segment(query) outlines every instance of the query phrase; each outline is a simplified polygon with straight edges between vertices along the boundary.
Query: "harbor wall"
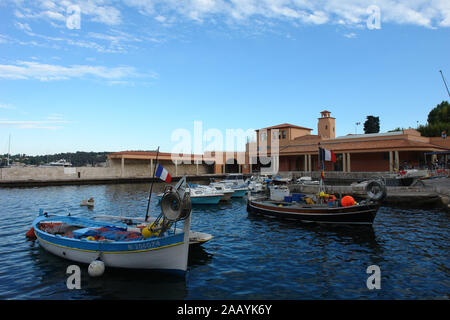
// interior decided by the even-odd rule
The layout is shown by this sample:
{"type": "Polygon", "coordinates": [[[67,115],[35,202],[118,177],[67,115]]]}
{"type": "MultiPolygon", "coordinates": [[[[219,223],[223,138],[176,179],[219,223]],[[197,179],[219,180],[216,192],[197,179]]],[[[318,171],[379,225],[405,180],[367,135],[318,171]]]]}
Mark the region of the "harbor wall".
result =
{"type": "Polygon", "coordinates": [[[92,167],[72,167],[68,168],[58,167],[12,167],[10,168],[0,168],[0,180],[5,181],[39,180],[56,180],[89,179],[110,178],[119,177],[120,173],[114,168],[92,167]]]}
{"type": "MultiPolygon", "coordinates": [[[[71,180],[78,179],[82,180],[97,179],[128,178],[150,178],[154,175],[150,164],[143,165],[142,161],[138,162],[127,159],[124,166],[114,164],[108,167],[70,167],[66,168],[62,167],[20,167],[0,168],[0,181],[13,181],[36,180],[71,180]]],[[[172,163],[164,163],[163,166],[173,177],[187,175],[204,175],[209,173],[209,167],[202,165],[178,165],[177,167],[172,163]]]]}
{"type": "MultiPolygon", "coordinates": [[[[131,159],[124,159],[124,163],[123,168],[120,159],[114,159],[110,161],[110,167],[113,171],[116,176],[121,177],[151,177],[153,174],[152,168],[152,164],[150,161],[146,161],[131,159]]],[[[201,175],[211,173],[212,169],[207,165],[202,163],[198,165],[192,163],[190,164],[180,164],[176,166],[172,161],[167,161],[161,160],[160,163],[169,173],[173,177],[177,176],[190,175],[201,175]]]]}

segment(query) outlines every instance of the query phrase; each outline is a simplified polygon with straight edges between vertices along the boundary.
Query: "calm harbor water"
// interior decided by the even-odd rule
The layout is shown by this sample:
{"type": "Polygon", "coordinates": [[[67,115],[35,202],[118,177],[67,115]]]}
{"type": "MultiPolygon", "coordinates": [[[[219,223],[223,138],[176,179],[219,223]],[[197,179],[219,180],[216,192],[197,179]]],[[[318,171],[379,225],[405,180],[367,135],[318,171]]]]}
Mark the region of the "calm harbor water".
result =
{"type": "MultiPolygon", "coordinates": [[[[449,237],[450,215],[439,210],[398,209],[381,207],[373,227],[335,227],[287,222],[247,216],[246,201],[238,199],[219,206],[193,207],[192,230],[210,233],[215,237],[209,242],[190,251],[189,270],[185,278],[155,272],[114,270],[109,267],[101,278],[90,278],[87,273],[87,265],[81,265],[82,281],[80,290],[68,290],[66,268],[73,263],[47,253],[37,243],[26,241],[25,235],[40,207],[52,214],[68,214],[90,217],[101,214],[144,217],[145,213],[148,184],[120,184],[122,185],[68,186],[16,189],[0,189],[0,299],[256,299],[450,299],[449,237]],[[381,290],[367,290],[367,267],[375,264],[381,268],[381,290]],[[81,199],[95,198],[95,208],[79,207],[81,199]]],[[[150,210],[154,215],[159,209],[155,196],[150,210]]]]}

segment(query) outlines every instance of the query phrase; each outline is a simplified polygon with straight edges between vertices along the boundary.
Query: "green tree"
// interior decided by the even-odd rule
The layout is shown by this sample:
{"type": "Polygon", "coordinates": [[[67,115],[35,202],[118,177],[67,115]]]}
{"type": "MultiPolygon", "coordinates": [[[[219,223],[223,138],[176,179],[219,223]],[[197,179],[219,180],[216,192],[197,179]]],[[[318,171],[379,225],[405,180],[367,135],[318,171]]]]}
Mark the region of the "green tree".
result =
{"type": "Polygon", "coordinates": [[[364,123],[364,130],[365,134],[374,133],[378,133],[380,130],[380,124],[379,117],[371,116],[367,116],[367,120],[364,123]]]}
{"type": "Polygon", "coordinates": [[[422,125],[418,127],[418,131],[424,136],[429,137],[436,137],[441,135],[442,131],[446,131],[448,135],[450,127],[450,105],[448,101],[443,101],[439,104],[429,112],[426,125],[422,125]]]}

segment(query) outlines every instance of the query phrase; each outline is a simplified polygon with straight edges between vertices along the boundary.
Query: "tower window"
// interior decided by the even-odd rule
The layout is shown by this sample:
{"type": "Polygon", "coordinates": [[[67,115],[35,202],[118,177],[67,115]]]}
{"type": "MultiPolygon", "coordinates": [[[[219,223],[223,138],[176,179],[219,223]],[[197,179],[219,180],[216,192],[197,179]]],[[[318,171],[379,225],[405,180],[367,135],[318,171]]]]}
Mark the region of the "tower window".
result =
{"type": "Polygon", "coordinates": [[[327,124],[325,127],[325,130],[329,129],[328,128],[327,124]]]}

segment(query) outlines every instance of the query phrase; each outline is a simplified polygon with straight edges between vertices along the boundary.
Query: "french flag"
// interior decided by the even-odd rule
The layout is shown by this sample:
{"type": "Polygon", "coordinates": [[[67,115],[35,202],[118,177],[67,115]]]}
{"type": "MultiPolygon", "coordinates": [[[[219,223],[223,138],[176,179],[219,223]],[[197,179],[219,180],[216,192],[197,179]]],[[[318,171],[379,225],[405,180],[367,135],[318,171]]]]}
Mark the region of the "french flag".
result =
{"type": "Polygon", "coordinates": [[[155,176],[166,182],[166,183],[170,183],[171,181],[171,177],[167,170],[163,168],[159,163],[158,165],[155,174],[155,176]]]}
{"type": "Polygon", "coordinates": [[[320,158],[324,161],[330,161],[335,163],[336,161],[336,157],[334,153],[334,152],[331,151],[326,149],[320,148],[319,147],[320,154],[320,158]]]}

